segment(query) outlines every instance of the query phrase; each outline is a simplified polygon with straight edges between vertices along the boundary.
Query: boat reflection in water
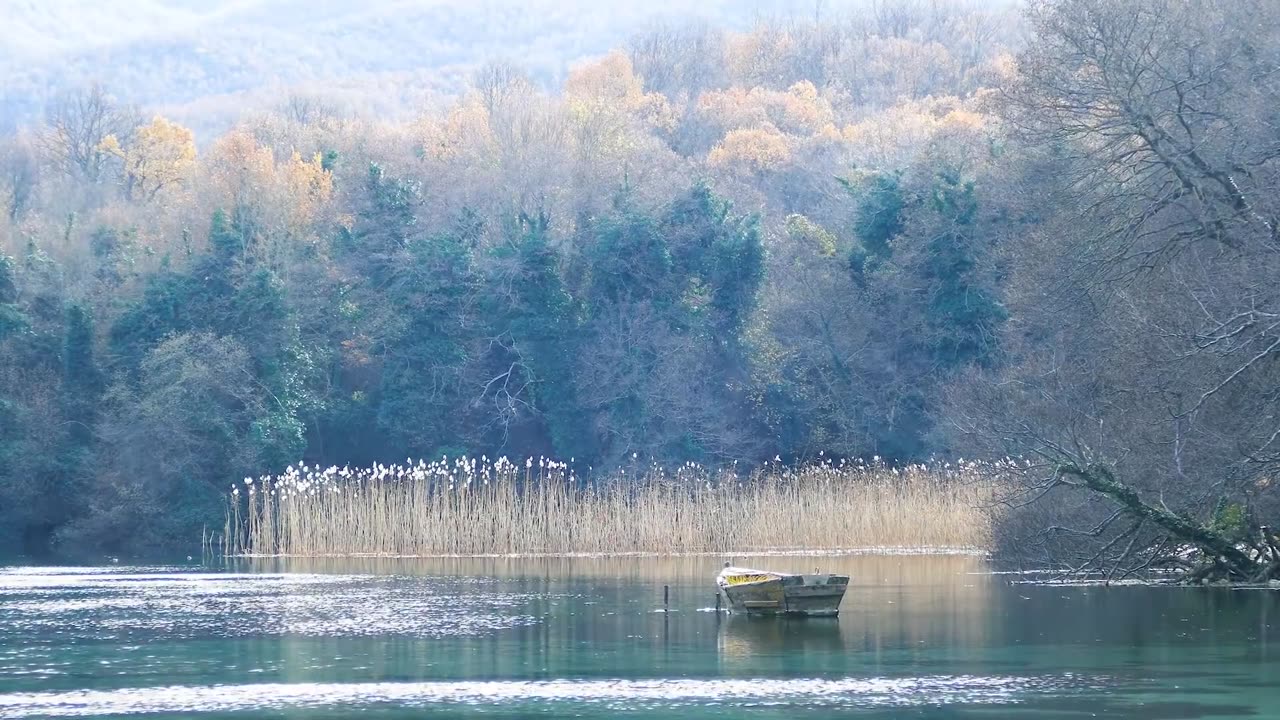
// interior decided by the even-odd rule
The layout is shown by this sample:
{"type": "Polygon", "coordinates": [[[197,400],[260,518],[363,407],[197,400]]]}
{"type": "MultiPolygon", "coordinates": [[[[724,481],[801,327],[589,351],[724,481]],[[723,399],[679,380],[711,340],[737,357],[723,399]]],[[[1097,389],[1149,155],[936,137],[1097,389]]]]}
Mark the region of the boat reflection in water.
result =
{"type": "Polygon", "coordinates": [[[732,663],[745,663],[752,666],[769,658],[795,657],[797,653],[810,658],[845,655],[849,650],[838,618],[833,616],[807,618],[786,616],[778,617],[765,617],[738,614],[725,617],[718,626],[718,649],[722,660],[732,663]]]}

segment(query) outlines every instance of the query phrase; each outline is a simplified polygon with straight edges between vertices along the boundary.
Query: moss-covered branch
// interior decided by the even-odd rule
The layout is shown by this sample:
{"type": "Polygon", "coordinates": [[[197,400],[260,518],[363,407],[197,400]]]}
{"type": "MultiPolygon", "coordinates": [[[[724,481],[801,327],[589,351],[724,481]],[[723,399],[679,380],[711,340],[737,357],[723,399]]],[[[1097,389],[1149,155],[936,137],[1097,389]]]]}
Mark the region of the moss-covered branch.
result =
{"type": "Polygon", "coordinates": [[[1201,579],[1223,573],[1230,578],[1255,582],[1276,577],[1276,571],[1280,568],[1270,552],[1261,548],[1251,548],[1248,544],[1236,542],[1215,530],[1193,520],[1144,502],[1133,488],[1118,480],[1109,468],[1096,464],[1085,465],[1065,464],[1058,468],[1059,475],[1072,478],[1091,491],[1102,494],[1121,507],[1125,513],[1137,519],[1149,522],[1163,530],[1184,545],[1192,545],[1200,551],[1208,562],[1206,566],[1192,573],[1191,579],[1201,579]]]}

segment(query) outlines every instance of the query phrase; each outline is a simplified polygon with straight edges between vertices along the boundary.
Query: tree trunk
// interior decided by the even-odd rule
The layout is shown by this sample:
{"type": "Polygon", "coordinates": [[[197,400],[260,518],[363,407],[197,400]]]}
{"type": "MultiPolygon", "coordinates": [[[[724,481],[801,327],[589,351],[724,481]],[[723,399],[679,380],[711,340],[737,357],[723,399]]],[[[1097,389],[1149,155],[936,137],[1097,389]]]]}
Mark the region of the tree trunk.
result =
{"type": "Polygon", "coordinates": [[[1213,575],[1214,566],[1222,567],[1230,577],[1256,582],[1269,579],[1276,575],[1276,563],[1266,557],[1270,553],[1258,551],[1253,558],[1225,536],[1190,519],[1145,503],[1132,488],[1117,480],[1109,469],[1100,465],[1078,466],[1069,464],[1058,467],[1060,474],[1077,478],[1090,490],[1103,494],[1122,507],[1128,514],[1151,522],[1182,542],[1193,545],[1201,551],[1210,562],[1209,566],[1193,574],[1191,579],[1200,579],[1199,575],[1213,575]]]}

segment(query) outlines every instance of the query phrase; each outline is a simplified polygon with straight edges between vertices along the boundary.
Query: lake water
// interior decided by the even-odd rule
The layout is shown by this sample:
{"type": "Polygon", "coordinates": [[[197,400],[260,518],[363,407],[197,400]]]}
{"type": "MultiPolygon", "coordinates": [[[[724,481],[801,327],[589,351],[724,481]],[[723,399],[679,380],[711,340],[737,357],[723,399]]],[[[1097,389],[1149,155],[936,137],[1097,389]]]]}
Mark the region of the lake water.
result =
{"type": "Polygon", "coordinates": [[[0,568],[0,718],[93,717],[343,718],[462,717],[699,718],[703,717],[804,718],[1201,718],[1280,717],[1280,592],[1130,587],[1051,587],[1009,584],[1010,575],[992,575],[979,557],[867,557],[734,559],[736,564],[851,573],[853,577],[839,620],[785,620],[730,617],[711,611],[718,558],[478,559],[258,562],[229,567],[0,568]],[[670,612],[661,612],[663,585],[670,585],[670,612]]]}

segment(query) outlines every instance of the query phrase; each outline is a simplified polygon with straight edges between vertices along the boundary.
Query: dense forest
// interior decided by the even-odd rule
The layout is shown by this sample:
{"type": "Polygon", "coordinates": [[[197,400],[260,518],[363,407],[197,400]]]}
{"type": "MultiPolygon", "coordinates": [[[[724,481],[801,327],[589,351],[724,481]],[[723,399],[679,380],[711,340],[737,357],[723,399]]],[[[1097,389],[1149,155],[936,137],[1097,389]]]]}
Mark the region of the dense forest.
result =
{"type": "Polygon", "coordinates": [[[39,115],[0,143],[0,547],[28,553],[187,548],[219,518],[230,481],[299,462],[354,465],[460,453],[564,458],[589,475],[638,458],[750,469],[765,460],[987,458],[1013,476],[1002,530],[1007,546],[1036,561],[1128,572],[1174,561],[1187,543],[1201,549],[1214,573],[1253,578],[1280,574],[1259,566],[1280,516],[1280,229],[1280,6],[1260,0],[1235,3],[1066,0],[1033,4],[1020,15],[946,3],[877,2],[860,12],[763,22],[744,32],[703,25],[654,25],[607,54],[579,63],[551,90],[515,62],[487,62],[448,106],[404,121],[365,117],[315,91],[292,93],[214,138],[118,98],[107,79],[49,98],[39,115]]]}

